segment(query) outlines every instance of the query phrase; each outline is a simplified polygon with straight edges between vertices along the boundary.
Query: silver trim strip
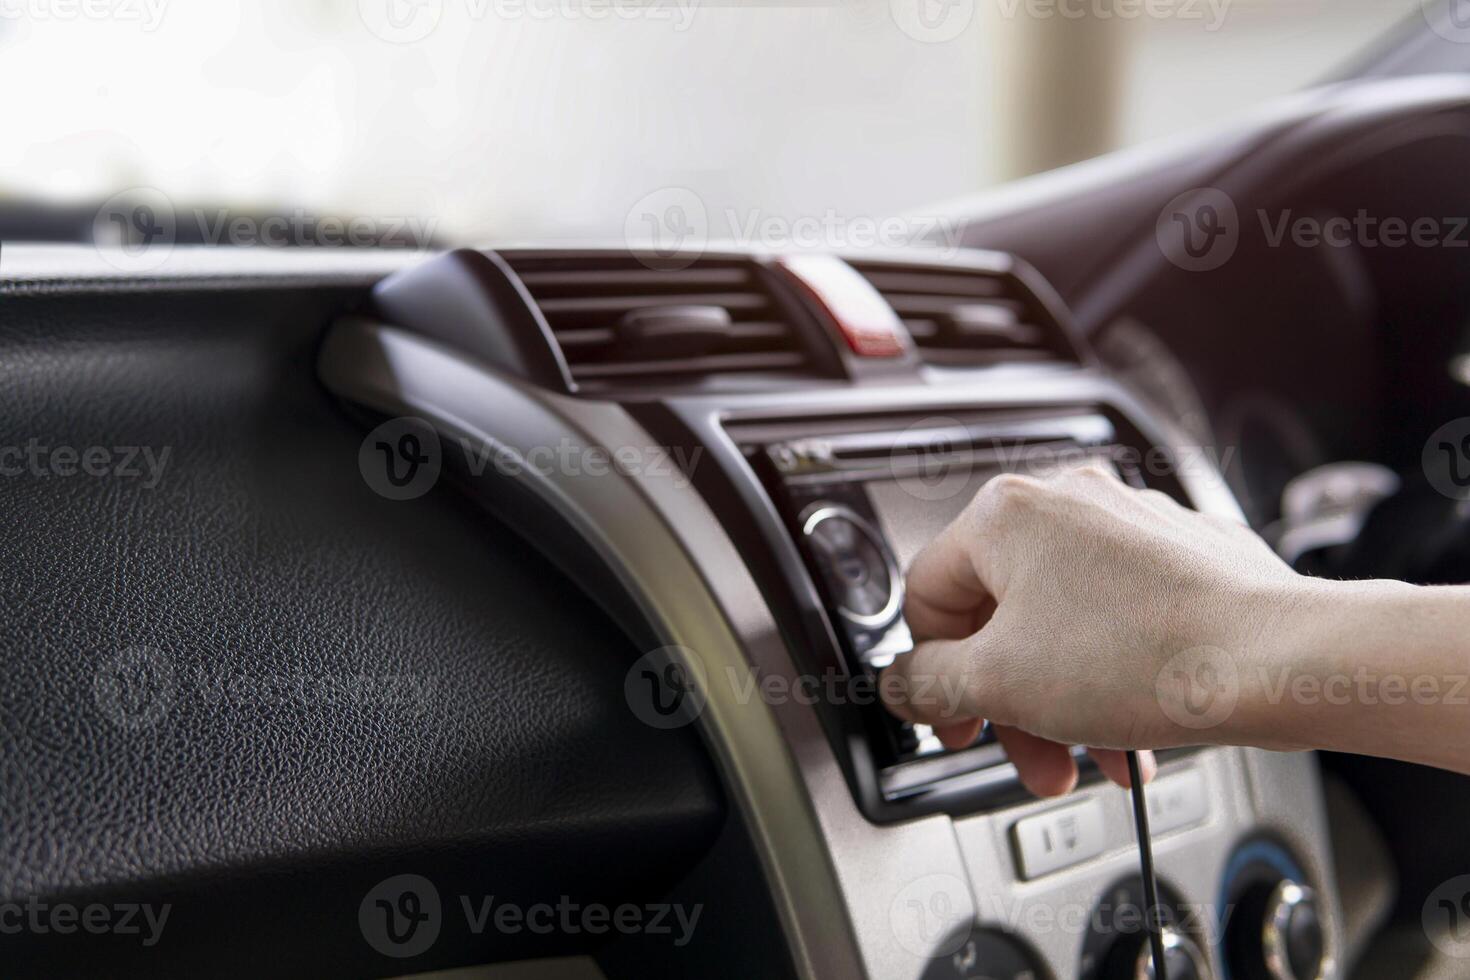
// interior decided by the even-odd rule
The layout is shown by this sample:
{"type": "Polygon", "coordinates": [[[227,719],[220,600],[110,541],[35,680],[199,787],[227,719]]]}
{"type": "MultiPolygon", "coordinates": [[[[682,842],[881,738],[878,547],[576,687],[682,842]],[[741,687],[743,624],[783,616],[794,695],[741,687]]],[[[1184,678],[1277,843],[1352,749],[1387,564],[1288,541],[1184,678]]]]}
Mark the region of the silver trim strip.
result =
{"type": "MultiPolygon", "coordinates": [[[[600,554],[666,644],[682,648],[700,659],[694,668],[711,678],[750,671],[746,648],[755,651],[758,666],[796,674],[756,588],[736,550],[698,495],[669,481],[636,480],[614,469],[603,475],[545,473],[521,466],[518,474],[600,554]],[[720,582],[712,589],[704,564],[718,567],[720,582]]],[[[329,333],[318,361],[319,375],[333,394],[384,413],[417,415],[431,422],[443,438],[462,439],[477,449],[525,453],[536,446],[651,446],[655,443],[616,405],[576,400],[542,391],[474,364],[414,334],[360,320],[339,322],[329,333]]],[[[808,977],[862,976],[857,946],[823,829],[811,809],[811,795],[772,711],[758,700],[739,704],[736,685],[713,683],[699,721],[752,832],[801,974],[808,977]]],[[[832,780],[842,778],[814,716],[789,734],[832,780]]]]}

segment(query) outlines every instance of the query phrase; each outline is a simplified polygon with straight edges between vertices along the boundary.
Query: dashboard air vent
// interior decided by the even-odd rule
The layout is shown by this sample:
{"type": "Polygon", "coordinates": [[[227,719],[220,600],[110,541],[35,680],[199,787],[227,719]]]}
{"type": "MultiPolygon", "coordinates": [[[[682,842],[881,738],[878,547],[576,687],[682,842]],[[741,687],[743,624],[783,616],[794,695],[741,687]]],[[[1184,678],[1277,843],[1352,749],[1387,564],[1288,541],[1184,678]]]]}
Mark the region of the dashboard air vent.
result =
{"type": "Polygon", "coordinates": [[[854,263],[901,317],[922,357],[931,364],[962,366],[1017,361],[1078,361],[1078,355],[1067,332],[1035,294],[1014,273],[970,267],[864,262],[854,263]]]}
{"type": "Polygon", "coordinates": [[[501,253],[531,295],[551,329],[579,388],[685,384],[728,373],[793,375],[810,368],[807,353],[757,263],[743,259],[702,259],[682,269],[652,269],[631,255],[615,253],[506,253],[501,253]]]}

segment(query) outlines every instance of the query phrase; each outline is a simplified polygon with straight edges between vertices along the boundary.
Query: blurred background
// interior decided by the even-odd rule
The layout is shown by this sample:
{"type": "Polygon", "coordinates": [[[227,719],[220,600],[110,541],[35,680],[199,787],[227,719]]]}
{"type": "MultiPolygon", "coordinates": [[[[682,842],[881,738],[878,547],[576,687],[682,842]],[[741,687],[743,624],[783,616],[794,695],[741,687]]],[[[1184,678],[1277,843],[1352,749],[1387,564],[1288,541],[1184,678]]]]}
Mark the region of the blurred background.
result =
{"type": "MultiPolygon", "coordinates": [[[[417,217],[438,244],[620,238],[635,202],[663,188],[688,188],[706,205],[712,237],[732,235],[728,225],[761,217],[833,216],[839,221],[913,211],[1012,179],[1215,121],[1329,76],[1421,8],[1418,0],[774,0],[174,0],[0,0],[0,89],[7,93],[5,139],[0,140],[0,240],[70,238],[92,226],[99,202],[123,190],[151,187],[191,214],[288,213],[417,217]]],[[[204,238],[219,226],[190,217],[204,238]]]]}

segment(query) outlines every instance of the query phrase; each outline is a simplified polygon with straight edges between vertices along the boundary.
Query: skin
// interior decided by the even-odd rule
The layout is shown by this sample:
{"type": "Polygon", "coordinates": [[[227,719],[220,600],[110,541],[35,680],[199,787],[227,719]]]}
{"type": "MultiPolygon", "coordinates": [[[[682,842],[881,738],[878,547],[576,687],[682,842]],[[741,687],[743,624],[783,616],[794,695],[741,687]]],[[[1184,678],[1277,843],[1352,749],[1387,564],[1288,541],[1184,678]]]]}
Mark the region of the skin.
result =
{"type": "MultiPolygon", "coordinates": [[[[1160,492],[1133,490],[1103,467],[1085,467],[1042,479],[1009,474],[988,482],[960,517],[916,558],[908,574],[905,613],[918,645],[889,669],[881,686],[891,711],[910,721],[931,724],[948,747],[968,745],[988,718],[1028,788],[1042,797],[1064,794],[1074,788],[1078,772],[1066,746],[1086,745],[1106,776],[1125,787],[1129,782],[1122,750],[1195,745],[1246,745],[1278,750],[1328,749],[1393,758],[1470,772],[1470,588],[1412,586],[1389,581],[1339,582],[1299,576],[1250,530],[1230,521],[1185,509],[1160,492]]],[[[1151,753],[1140,756],[1146,781],[1156,769],[1151,753]]]]}

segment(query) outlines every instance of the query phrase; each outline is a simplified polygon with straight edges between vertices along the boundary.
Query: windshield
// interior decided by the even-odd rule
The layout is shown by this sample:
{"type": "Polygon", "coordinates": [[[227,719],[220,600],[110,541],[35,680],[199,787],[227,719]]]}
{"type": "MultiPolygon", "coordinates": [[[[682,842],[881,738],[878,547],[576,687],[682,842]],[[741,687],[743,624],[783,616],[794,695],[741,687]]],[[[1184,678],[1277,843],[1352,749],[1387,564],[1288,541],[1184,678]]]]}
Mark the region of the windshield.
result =
{"type": "Polygon", "coordinates": [[[179,240],[221,244],[449,244],[533,239],[553,243],[624,239],[644,225],[704,221],[710,237],[841,246],[914,231],[886,226],[884,218],[1213,120],[1317,80],[1419,7],[1419,0],[894,0],[725,2],[688,0],[0,0],[0,90],[6,91],[6,138],[0,151],[0,210],[5,238],[66,240],[106,232],[135,237],[168,220],[179,240]],[[103,203],[121,194],[125,209],[103,203]]]}

